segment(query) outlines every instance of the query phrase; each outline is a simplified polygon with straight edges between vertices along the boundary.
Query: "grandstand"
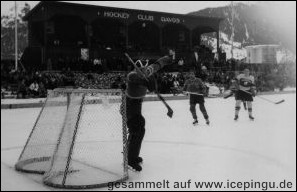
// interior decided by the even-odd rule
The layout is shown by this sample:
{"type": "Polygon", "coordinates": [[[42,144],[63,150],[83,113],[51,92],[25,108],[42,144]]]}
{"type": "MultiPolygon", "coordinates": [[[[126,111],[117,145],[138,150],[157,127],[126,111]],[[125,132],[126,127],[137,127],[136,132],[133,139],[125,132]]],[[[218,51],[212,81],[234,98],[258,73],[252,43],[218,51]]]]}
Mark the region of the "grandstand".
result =
{"type": "Polygon", "coordinates": [[[183,67],[178,66],[178,62],[166,68],[159,74],[160,92],[166,94],[171,93],[176,94],[174,85],[182,86],[187,76],[187,71],[193,67],[193,52],[198,46],[199,62],[205,70],[201,71],[205,77],[204,81],[219,87],[229,88],[230,82],[237,72],[246,67],[251,68],[257,84],[259,91],[272,91],[277,88],[281,90],[287,86],[296,86],[296,67],[294,63],[283,65],[260,65],[248,63],[241,63],[232,59],[226,61],[226,57],[218,42],[215,50],[205,46],[201,39],[201,35],[207,33],[215,33],[219,43],[219,28],[222,18],[205,17],[158,12],[78,4],[63,2],[42,1],[29,12],[23,19],[28,22],[28,46],[25,50],[20,61],[22,65],[17,72],[13,68],[13,61],[1,62],[1,98],[14,97],[20,98],[45,97],[47,90],[65,86],[73,86],[79,88],[106,89],[111,88],[120,88],[125,82],[125,74],[133,69],[123,53],[127,52],[135,59],[148,59],[150,63],[171,50],[176,51],[176,61],[183,60],[183,67]],[[34,82],[38,84],[35,89],[39,91],[34,91],[34,82]],[[214,52],[219,53],[216,58],[214,52]]]}
{"type": "MultiPolygon", "coordinates": [[[[219,25],[223,18],[217,18],[196,16],[158,12],[87,5],[50,1],[42,1],[36,6],[25,16],[24,20],[28,22],[29,32],[29,47],[24,51],[23,60],[26,68],[34,68],[40,70],[62,70],[65,66],[75,70],[88,70],[96,59],[100,60],[100,63],[105,70],[128,70],[126,60],[123,56],[123,52],[127,52],[135,58],[146,58],[153,60],[164,54],[168,49],[172,49],[176,51],[178,57],[183,57],[187,60],[193,48],[201,43],[201,34],[216,32],[217,39],[219,39],[219,25]]],[[[216,48],[219,49],[219,43],[216,48]]]]}

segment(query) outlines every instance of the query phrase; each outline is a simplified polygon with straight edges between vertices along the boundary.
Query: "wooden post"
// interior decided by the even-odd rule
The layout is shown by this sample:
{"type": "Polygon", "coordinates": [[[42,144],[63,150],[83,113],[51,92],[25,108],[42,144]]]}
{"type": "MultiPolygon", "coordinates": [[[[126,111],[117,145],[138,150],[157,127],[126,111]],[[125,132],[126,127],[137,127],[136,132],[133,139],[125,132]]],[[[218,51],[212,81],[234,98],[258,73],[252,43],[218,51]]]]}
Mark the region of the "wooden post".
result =
{"type": "Polygon", "coordinates": [[[193,39],[193,31],[191,30],[189,30],[189,42],[190,40],[189,44],[190,48],[189,46],[190,50],[192,50],[193,42],[192,43],[193,39]]]}
{"type": "Polygon", "coordinates": [[[18,29],[17,26],[18,28],[17,20],[18,22],[17,15],[17,3],[15,0],[15,69],[17,72],[18,68],[18,29]]]}
{"type": "Polygon", "coordinates": [[[125,32],[126,38],[126,42],[125,43],[127,51],[129,47],[129,26],[127,22],[126,27],[126,31],[125,32]]]}
{"type": "Polygon", "coordinates": [[[160,39],[159,40],[159,47],[161,51],[162,49],[162,43],[163,39],[162,32],[162,27],[160,27],[159,30],[160,39]]]}
{"type": "Polygon", "coordinates": [[[217,44],[217,49],[218,57],[218,61],[220,61],[220,56],[219,52],[220,46],[220,42],[219,44],[220,40],[219,31],[216,32],[217,44]]]}
{"type": "Polygon", "coordinates": [[[86,31],[87,39],[87,45],[89,53],[89,58],[88,58],[90,61],[91,57],[91,33],[92,31],[91,26],[92,28],[91,24],[87,23],[86,31]]]}
{"type": "Polygon", "coordinates": [[[47,60],[47,24],[48,26],[47,19],[47,8],[45,7],[43,8],[44,14],[43,12],[44,19],[43,17],[44,23],[44,32],[43,30],[44,36],[44,41],[43,50],[42,65],[45,65],[47,60]]]}

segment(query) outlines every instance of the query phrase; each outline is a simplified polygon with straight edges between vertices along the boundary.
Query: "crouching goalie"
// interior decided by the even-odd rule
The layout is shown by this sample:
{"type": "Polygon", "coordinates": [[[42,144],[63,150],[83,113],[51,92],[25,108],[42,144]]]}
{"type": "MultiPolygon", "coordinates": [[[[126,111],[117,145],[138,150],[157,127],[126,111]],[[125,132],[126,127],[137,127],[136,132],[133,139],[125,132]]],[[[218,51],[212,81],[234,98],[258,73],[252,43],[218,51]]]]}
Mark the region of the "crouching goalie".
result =
{"type": "Polygon", "coordinates": [[[236,84],[237,84],[236,88],[235,97],[236,102],[235,109],[235,116],[234,120],[238,120],[239,116],[238,117],[239,113],[242,100],[243,102],[247,102],[247,105],[249,117],[252,120],[254,120],[254,118],[252,114],[252,106],[253,98],[256,94],[256,91],[254,82],[254,78],[250,73],[249,69],[245,69],[243,74],[238,75],[236,79],[236,84]]]}
{"type": "Polygon", "coordinates": [[[137,172],[143,170],[140,164],[144,160],[139,156],[143,139],[145,134],[145,119],[142,115],[142,103],[148,89],[151,92],[157,90],[154,74],[165,66],[172,63],[172,56],[164,56],[156,61],[155,63],[148,66],[139,66],[139,70],[135,70],[131,72],[127,75],[126,92],[126,106],[127,122],[127,126],[129,131],[128,142],[128,165],[137,172]]]}

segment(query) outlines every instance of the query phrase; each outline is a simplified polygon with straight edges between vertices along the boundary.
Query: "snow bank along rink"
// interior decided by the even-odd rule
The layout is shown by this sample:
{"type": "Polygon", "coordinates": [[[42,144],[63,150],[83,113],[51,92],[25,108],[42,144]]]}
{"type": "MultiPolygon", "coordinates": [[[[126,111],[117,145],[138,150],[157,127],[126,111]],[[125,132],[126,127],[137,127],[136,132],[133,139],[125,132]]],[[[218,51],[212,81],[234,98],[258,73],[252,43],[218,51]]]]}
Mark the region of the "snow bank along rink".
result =
{"type": "MultiPolygon", "coordinates": [[[[188,100],[168,100],[168,104],[173,108],[174,114],[172,120],[166,116],[167,110],[160,101],[152,101],[144,102],[143,113],[146,119],[146,132],[141,155],[144,159],[143,170],[140,174],[129,172],[129,182],[161,182],[166,179],[172,184],[176,182],[198,181],[205,182],[248,182],[252,181],[269,182],[280,182],[285,180],[293,183],[293,189],[296,190],[296,93],[286,94],[265,95],[264,97],[274,101],[285,99],[284,103],[276,105],[267,102],[256,97],[253,108],[255,121],[249,121],[247,112],[242,107],[238,122],[233,122],[235,101],[233,97],[228,99],[218,98],[206,99],[206,107],[210,116],[211,126],[206,125],[197,105],[197,112],[199,119],[199,126],[192,126],[192,118],[190,113],[188,100]]],[[[38,115],[40,108],[23,108],[19,109],[1,109],[1,190],[56,190],[42,185],[42,176],[20,173],[14,171],[14,165],[38,115]]],[[[191,190],[202,190],[195,188],[195,185],[191,185],[191,190]]],[[[229,189],[211,189],[215,190],[231,190],[229,189]]],[[[232,190],[243,190],[236,188],[232,190]]]]}

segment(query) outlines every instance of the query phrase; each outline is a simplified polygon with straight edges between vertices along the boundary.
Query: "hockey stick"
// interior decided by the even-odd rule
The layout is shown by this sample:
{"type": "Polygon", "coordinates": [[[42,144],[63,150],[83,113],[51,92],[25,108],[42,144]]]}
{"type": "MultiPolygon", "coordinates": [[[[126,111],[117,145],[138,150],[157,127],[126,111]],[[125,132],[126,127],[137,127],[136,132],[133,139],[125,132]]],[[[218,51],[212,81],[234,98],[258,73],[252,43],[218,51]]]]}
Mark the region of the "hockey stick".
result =
{"type": "MultiPolygon", "coordinates": [[[[225,99],[226,99],[234,95],[233,90],[231,93],[223,97],[225,99]]],[[[246,101],[242,101],[243,103],[244,109],[247,110],[246,101]]]]}
{"type": "MultiPolygon", "coordinates": [[[[256,95],[257,97],[270,103],[277,104],[283,103],[285,100],[283,99],[279,101],[275,102],[266,98],[262,97],[258,95],[256,95]]],[[[242,91],[251,95],[253,94],[247,91],[241,90],[242,91]]]]}
{"type": "Polygon", "coordinates": [[[231,93],[223,97],[225,99],[226,99],[234,95],[232,91],[231,93]]]}
{"type": "Polygon", "coordinates": [[[173,115],[173,110],[171,108],[167,103],[163,97],[158,93],[156,93],[158,97],[163,103],[166,107],[168,111],[167,113],[167,117],[168,115],[171,119],[173,115]]]}
{"type": "Polygon", "coordinates": [[[286,100],[283,99],[279,101],[275,102],[263,97],[257,95],[258,98],[262,98],[261,99],[274,104],[279,104],[284,102],[286,100]]]}
{"type": "MultiPolygon", "coordinates": [[[[171,119],[173,115],[173,111],[172,109],[167,103],[163,97],[157,92],[156,93],[157,97],[159,98],[166,107],[168,111],[167,113],[167,117],[168,115],[171,119]]],[[[135,69],[136,69],[139,74],[141,74],[146,81],[149,82],[148,78],[145,75],[139,68],[129,55],[126,52],[125,55],[128,59],[133,65],[135,69]]]]}
{"type": "Polygon", "coordinates": [[[187,94],[191,94],[196,95],[203,96],[203,94],[195,93],[196,92],[191,92],[183,91],[183,93],[187,94]]]}

